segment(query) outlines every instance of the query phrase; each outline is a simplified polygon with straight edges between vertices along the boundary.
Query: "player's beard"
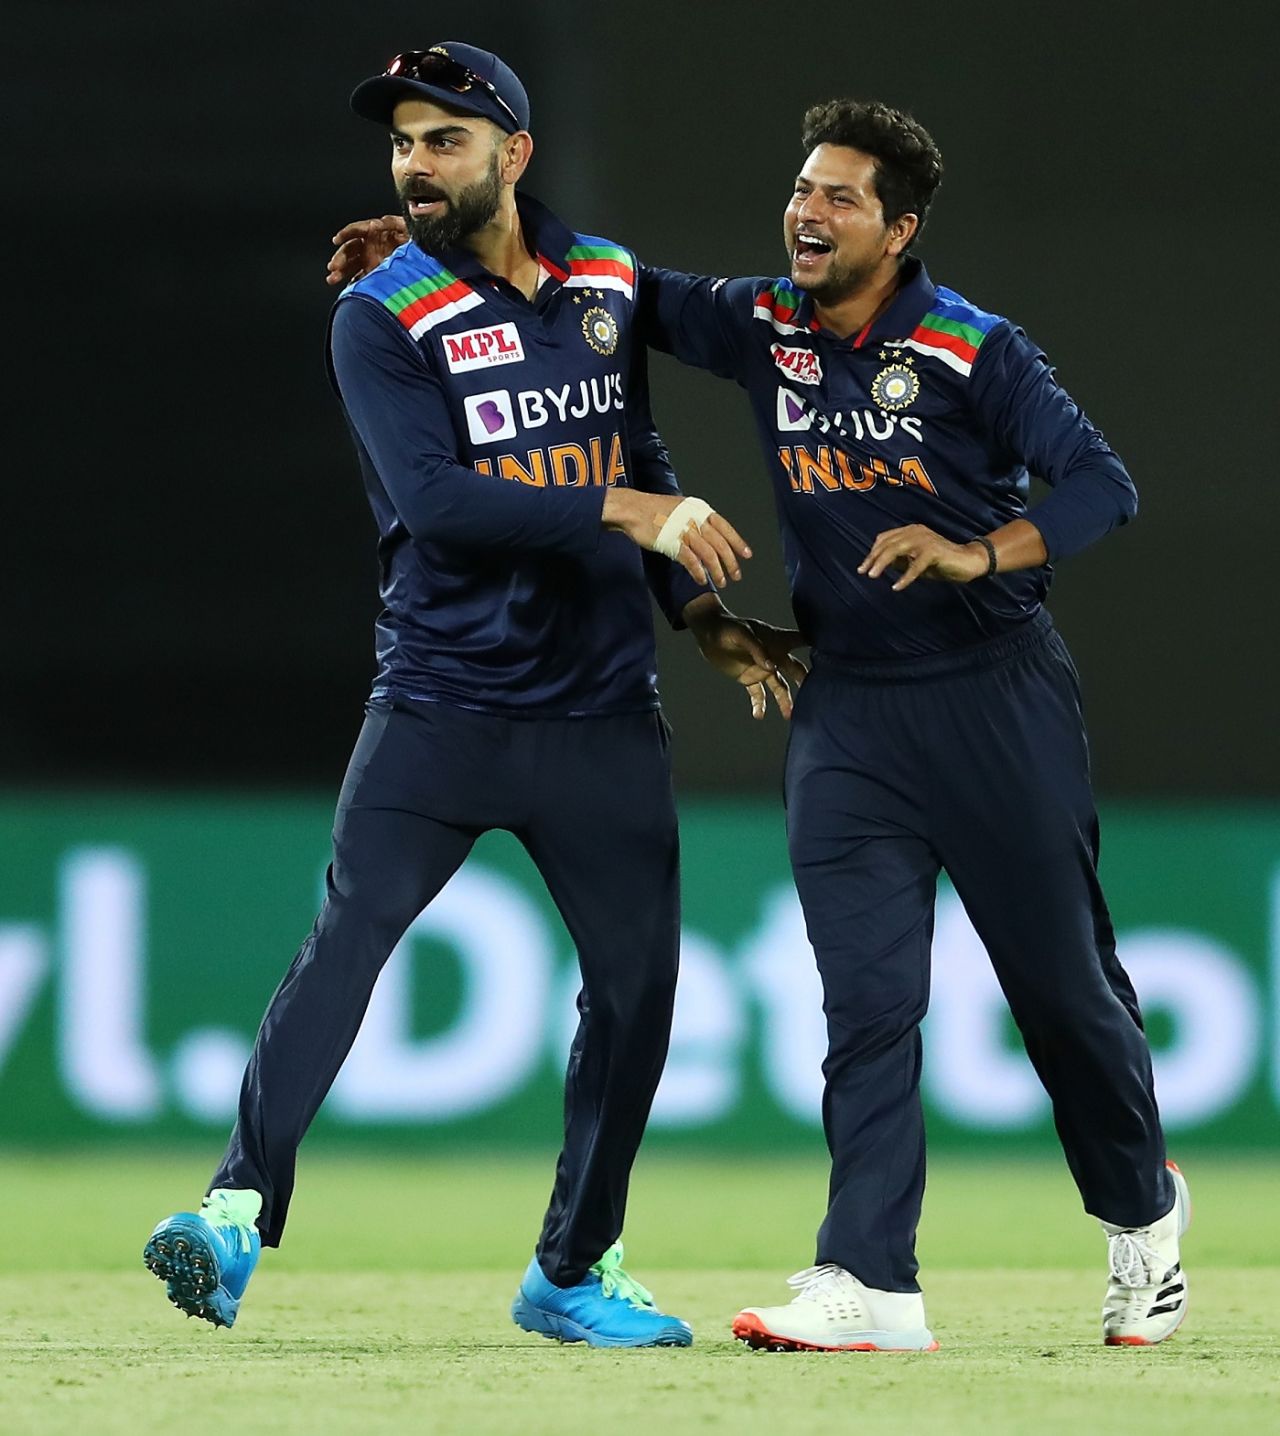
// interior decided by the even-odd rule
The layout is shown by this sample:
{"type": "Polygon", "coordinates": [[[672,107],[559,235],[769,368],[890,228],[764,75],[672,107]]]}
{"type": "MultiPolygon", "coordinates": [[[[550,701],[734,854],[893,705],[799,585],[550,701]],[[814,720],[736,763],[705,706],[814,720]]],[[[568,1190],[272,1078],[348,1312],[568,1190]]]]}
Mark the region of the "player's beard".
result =
{"type": "Polygon", "coordinates": [[[499,158],[495,151],[488,174],[451,197],[426,181],[410,179],[398,189],[408,232],[414,243],[426,253],[438,255],[457,246],[468,236],[491,221],[500,207],[502,187],[499,172],[499,158]],[[445,200],[445,210],[434,216],[411,216],[408,201],[412,199],[445,200]]]}
{"type": "Polygon", "coordinates": [[[825,307],[831,307],[851,297],[864,287],[873,276],[879,265],[879,257],[839,262],[833,253],[826,275],[816,282],[803,276],[797,278],[793,267],[793,281],[800,290],[809,295],[814,302],[825,307]]]}

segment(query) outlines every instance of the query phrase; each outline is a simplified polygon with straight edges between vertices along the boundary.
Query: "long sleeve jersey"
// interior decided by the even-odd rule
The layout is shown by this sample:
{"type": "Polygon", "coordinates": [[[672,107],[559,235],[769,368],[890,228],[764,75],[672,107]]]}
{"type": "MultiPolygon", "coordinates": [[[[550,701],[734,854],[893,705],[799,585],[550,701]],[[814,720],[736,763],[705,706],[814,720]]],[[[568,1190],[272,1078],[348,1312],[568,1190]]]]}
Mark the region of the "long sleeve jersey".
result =
{"type": "Polygon", "coordinates": [[[1039,528],[1051,562],[1085,546],[1136,513],[1136,491],[1120,459],[1057,382],[1043,354],[1007,319],[983,311],[949,289],[934,286],[918,259],[905,264],[901,287],[882,315],[853,338],[841,339],[816,323],[811,300],[784,279],[711,279],[655,269],[642,270],[638,324],[647,344],[735,382],[747,390],[775,494],[797,625],[818,651],[854,659],[910,658],[977,644],[1017,626],[1036,613],[1049,589],[1051,566],[999,574],[964,585],[923,580],[895,593],[889,577],[865,578],[856,572],[879,532],[919,522],[955,542],[966,542],[1021,517],[1039,528]],[[1043,502],[1027,509],[1030,471],[1053,487],[1043,502]]]}
{"type": "Polygon", "coordinates": [[[520,223],[545,276],[533,302],[460,249],[436,259],[410,242],[342,294],[332,313],[328,352],[330,372],[356,443],[366,491],[377,524],[382,612],[377,621],[375,699],[448,702],[477,710],[524,716],[579,716],[651,709],[658,705],[653,627],[646,581],[674,625],[685,603],[702,591],[681,568],[600,527],[604,494],[613,484],[676,494],[676,480],[650,414],[644,349],[634,340],[635,260],[631,252],[605,239],[572,233],[535,200],[520,197],[520,223]]]}

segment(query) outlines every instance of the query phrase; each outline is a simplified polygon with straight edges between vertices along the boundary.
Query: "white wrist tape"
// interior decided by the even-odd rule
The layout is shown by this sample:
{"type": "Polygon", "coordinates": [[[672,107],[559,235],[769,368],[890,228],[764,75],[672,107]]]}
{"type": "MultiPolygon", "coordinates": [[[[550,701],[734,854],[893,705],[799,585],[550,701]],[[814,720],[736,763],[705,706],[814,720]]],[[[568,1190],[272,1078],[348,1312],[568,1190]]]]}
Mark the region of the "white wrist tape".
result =
{"type": "Polygon", "coordinates": [[[654,543],[654,551],[672,560],[677,559],[681,548],[684,534],[691,525],[701,527],[715,511],[707,502],[695,497],[685,497],[673,510],[661,528],[654,543]]]}

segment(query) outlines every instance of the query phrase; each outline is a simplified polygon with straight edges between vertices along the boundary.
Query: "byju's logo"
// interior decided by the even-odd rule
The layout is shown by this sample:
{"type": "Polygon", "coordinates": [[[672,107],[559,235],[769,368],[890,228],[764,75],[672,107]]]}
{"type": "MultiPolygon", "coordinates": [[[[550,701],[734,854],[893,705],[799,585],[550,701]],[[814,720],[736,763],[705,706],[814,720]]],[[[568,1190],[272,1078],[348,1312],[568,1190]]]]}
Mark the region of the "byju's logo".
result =
{"type": "Polygon", "coordinates": [[[447,334],[442,337],[445,358],[449,372],[458,373],[478,368],[523,361],[524,356],[521,339],[515,324],[509,322],[487,329],[478,329],[459,334],[447,334]]]}
{"type": "Polygon", "coordinates": [[[780,432],[795,432],[811,429],[814,416],[802,399],[784,386],[779,386],[777,393],[776,425],[780,432]]]}
{"type": "Polygon", "coordinates": [[[517,430],[509,391],[501,390],[467,397],[463,402],[471,441],[476,444],[488,444],[512,437],[517,430]]]}

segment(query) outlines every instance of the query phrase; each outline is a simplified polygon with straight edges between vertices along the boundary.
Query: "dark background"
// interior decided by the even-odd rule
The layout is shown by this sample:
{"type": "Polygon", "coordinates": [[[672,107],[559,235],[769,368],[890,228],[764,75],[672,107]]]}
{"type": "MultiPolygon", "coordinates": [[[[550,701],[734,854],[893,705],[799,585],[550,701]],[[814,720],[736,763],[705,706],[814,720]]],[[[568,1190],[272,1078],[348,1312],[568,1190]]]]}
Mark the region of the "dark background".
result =
{"type": "MultiPolygon", "coordinates": [[[[1111,796],[1275,796],[1280,790],[1275,664],[1276,404],[1276,46],[1263,5],[844,3],[798,6],[671,3],[469,5],[9,1],[5,8],[6,377],[9,495],[3,527],[0,782],[329,786],[340,779],[372,670],[371,624],[376,611],[373,527],[321,364],[328,237],[340,221],[392,209],[383,134],[348,114],[346,94],[397,50],[458,38],[498,50],[524,77],[538,150],[526,185],[579,228],[614,236],[656,263],[718,273],[780,272],[780,212],[799,162],[798,121],[807,103],[846,92],[911,108],[940,142],[947,173],[920,249],[935,278],[1023,324],[1127,461],[1142,494],[1140,521],[1059,570],[1052,607],[1084,673],[1099,788],[1111,796]]],[[[655,409],[688,488],[714,500],[754,542],[758,556],[731,603],[782,620],[786,607],[770,498],[740,392],[663,360],[654,362],[655,409]]],[[[784,729],[750,724],[741,694],[703,669],[686,635],[661,638],[662,682],[685,792],[775,786],[784,729]]]]}

